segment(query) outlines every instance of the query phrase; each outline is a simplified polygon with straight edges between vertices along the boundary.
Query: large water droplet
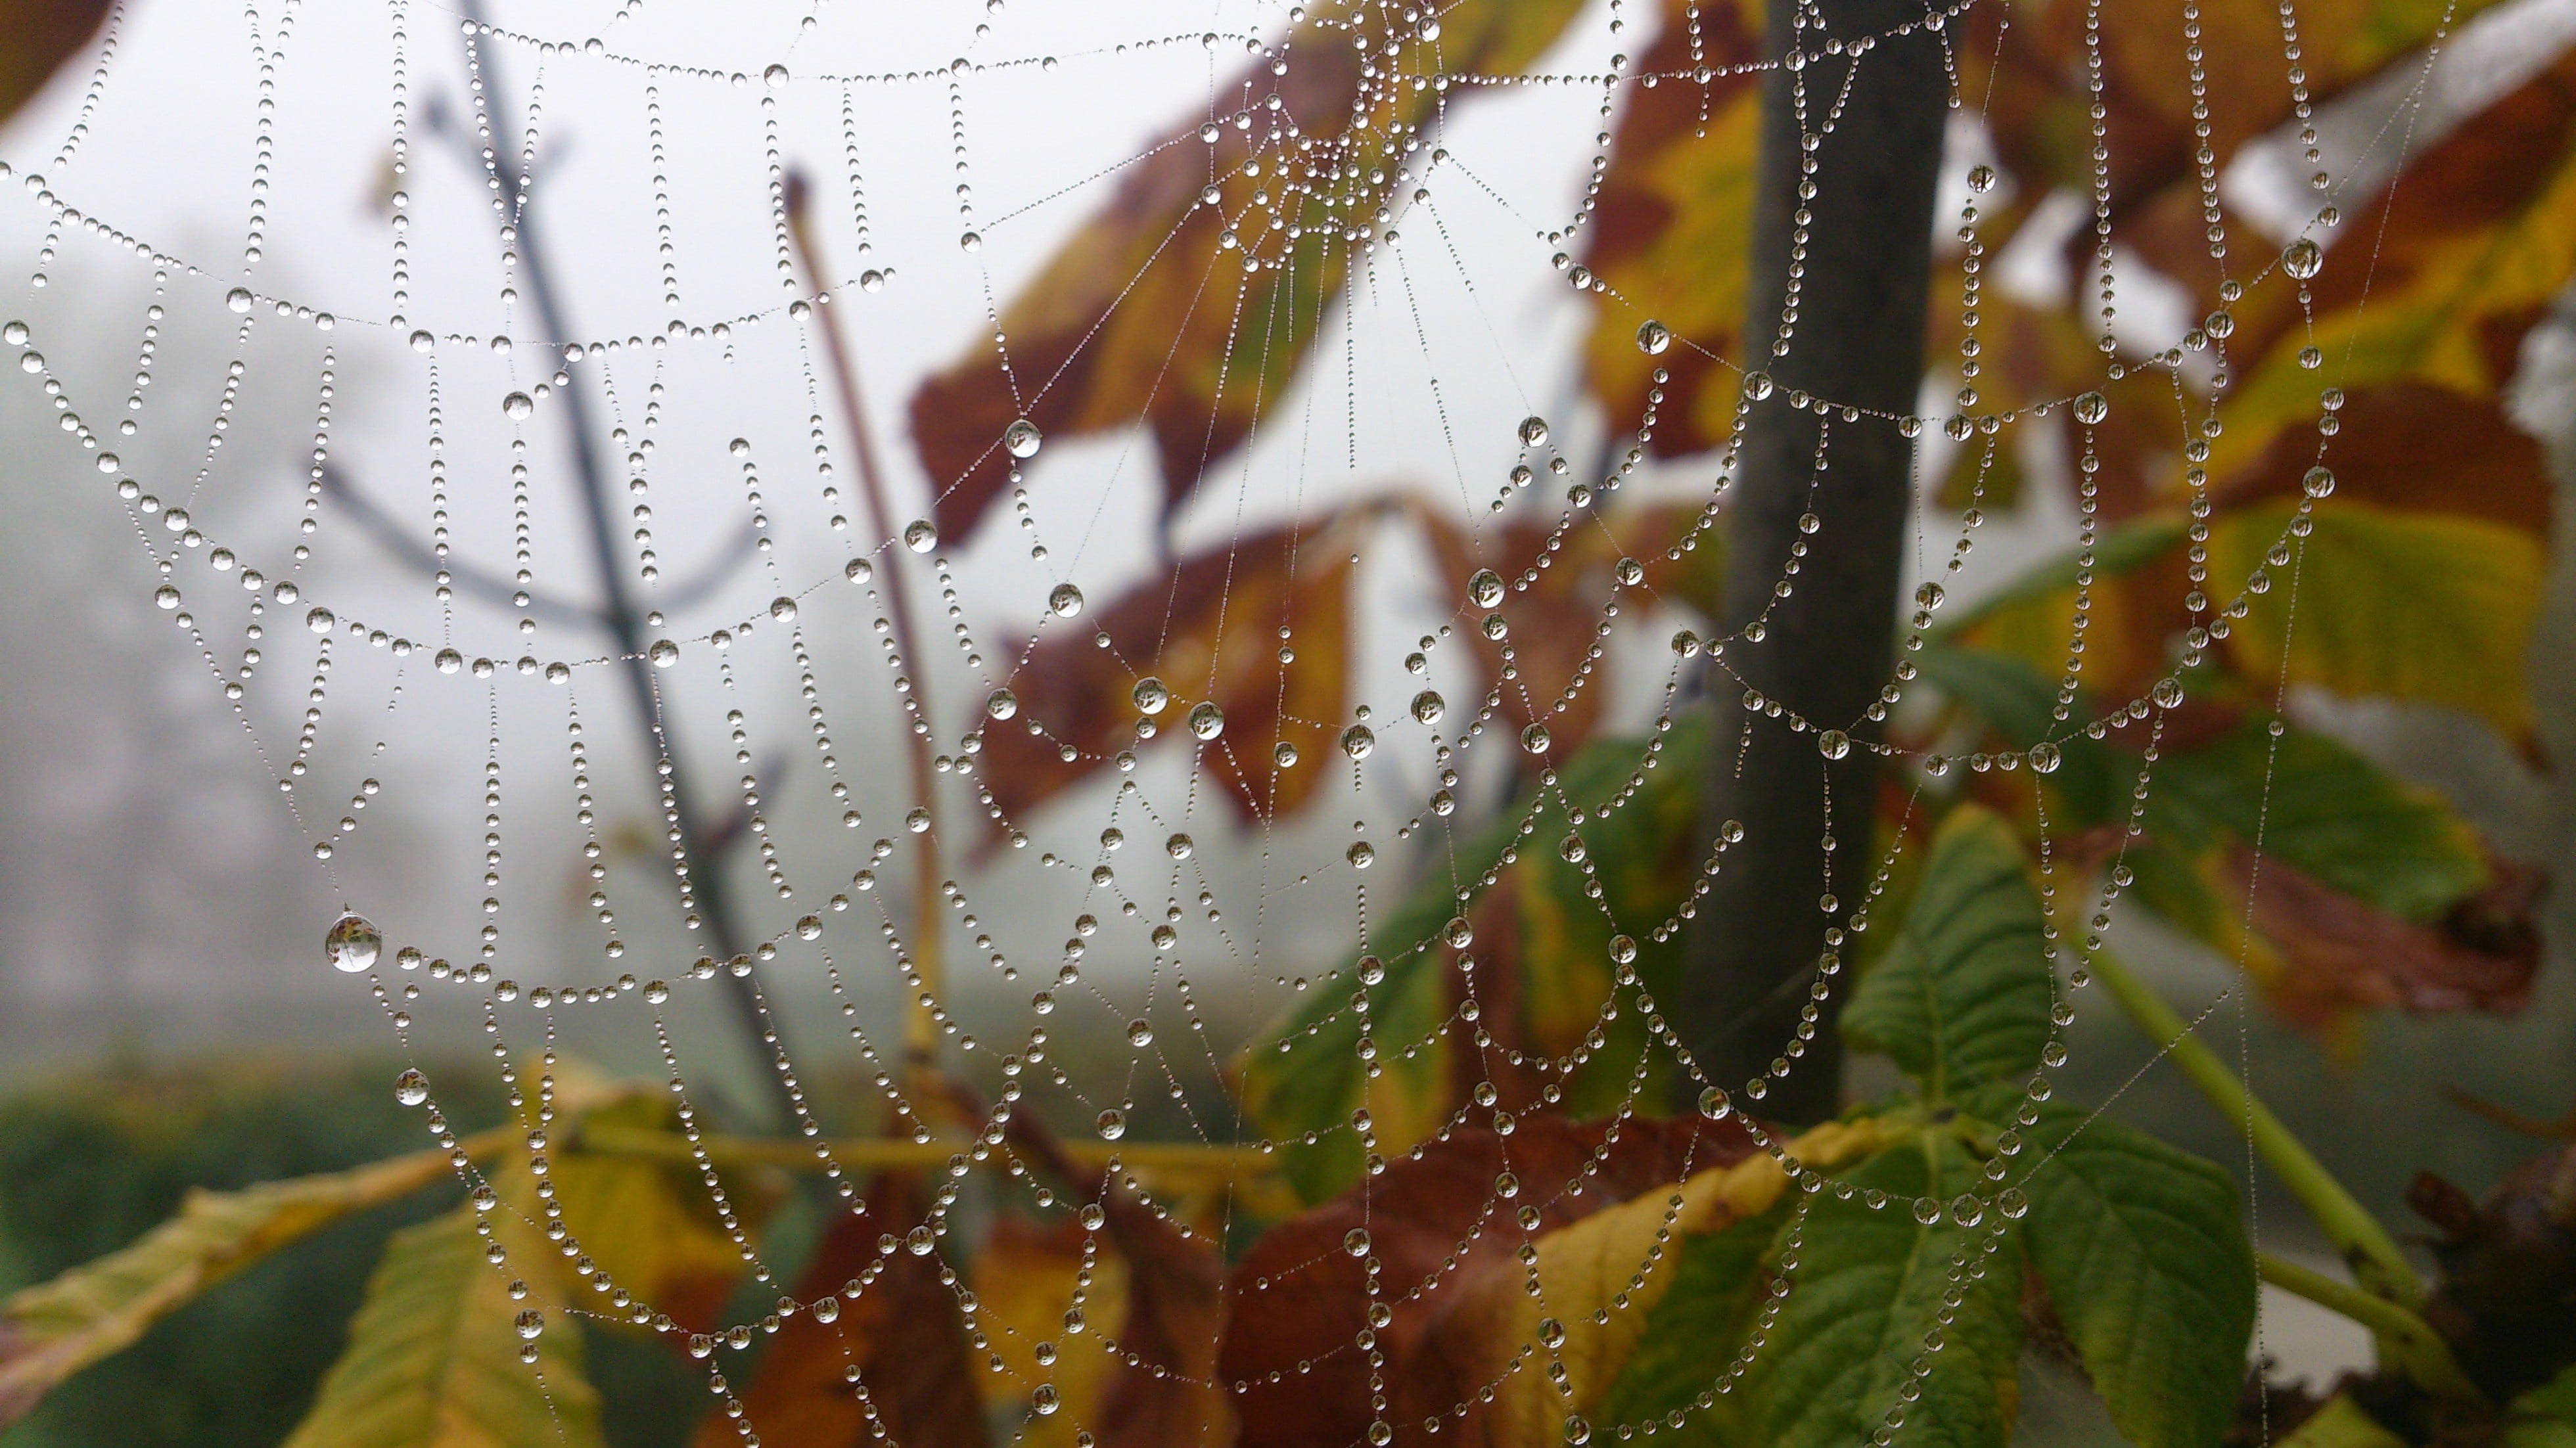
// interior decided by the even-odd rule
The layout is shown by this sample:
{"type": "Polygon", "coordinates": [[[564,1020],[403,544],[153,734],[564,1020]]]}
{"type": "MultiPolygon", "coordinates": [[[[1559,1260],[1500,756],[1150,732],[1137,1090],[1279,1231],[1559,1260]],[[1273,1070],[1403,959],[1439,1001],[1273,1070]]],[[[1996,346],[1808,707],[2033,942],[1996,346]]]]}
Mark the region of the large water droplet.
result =
{"type": "Polygon", "coordinates": [[[1084,596],[1078,587],[1068,582],[1056,586],[1049,594],[1048,607],[1055,615],[1065,618],[1075,617],[1082,612],[1085,602],[1084,596]]]}
{"type": "Polygon", "coordinates": [[[1821,754],[1829,760],[1838,760],[1847,756],[1851,747],[1851,740],[1846,731],[1838,730],[1823,730],[1818,737],[1818,747],[1821,754]]]}
{"type": "Polygon", "coordinates": [[[1648,355],[1660,355],[1670,348],[1673,338],[1670,329],[1660,321],[1648,320],[1639,327],[1636,334],[1636,341],[1640,351],[1648,355]]]}
{"type": "Polygon", "coordinates": [[[1203,741],[1212,741],[1222,734],[1225,722],[1222,710],[1214,702],[1202,702],[1192,708],[1187,717],[1187,726],[1190,734],[1203,741]]]}
{"type": "Polygon", "coordinates": [[[1489,569],[1482,569],[1473,574],[1467,583],[1469,600],[1478,607],[1488,609],[1498,607],[1504,598],[1506,586],[1499,574],[1489,569]]]}
{"type": "Polygon", "coordinates": [[[2089,425],[2101,423],[2107,416],[2108,404],[2106,397],[2098,391],[2088,391],[2081,394],[2074,400],[2073,411],[2080,422],[2089,425]]]}
{"type": "Polygon", "coordinates": [[[237,314],[246,314],[251,310],[255,300],[252,292],[244,287],[235,287],[226,294],[226,303],[229,309],[237,314]]]}
{"type": "Polygon", "coordinates": [[[1992,189],[1997,179],[1997,173],[1991,165],[1979,164],[1970,169],[1966,178],[1970,190],[1977,194],[1983,194],[1992,189]]]}
{"type": "Polygon", "coordinates": [[[903,540],[907,547],[917,553],[927,553],[937,546],[938,534],[935,525],[926,519],[917,519],[906,526],[903,532],[903,540]]]}
{"type": "Polygon", "coordinates": [[[523,1340],[534,1340],[542,1335],[545,1325],[543,1313],[537,1309],[525,1309],[518,1313],[515,1319],[515,1330],[523,1340]]]}
{"type": "Polygon", "coordinates": [[[533,401],[527,393],[514,391],[502,398],[501,409],[510,420],[525,420],[533,414],[533,401]]]}
{"type": "Polygon", "coordinates": [[[2331,494],[2335,485],[2335,478],[2332,471],[2321,465],[2308,468],[2302,479],[2302,487],[2307,497],[2321,499],[2331,494]]]}
{"type": "Polygon", "coordinates": [[[791,622],[798,616],[798,608],[794,599],[783,596],[774,599],[769,606],[768,612],[773,619],[780,622],[791,622]]]}
{"type": "Polygon", "coordinates": [[[182,601],[181,591],[173,585],[164,584],[155,589],[154,600],[157,607],[163,610],[175,610],[182,601]]]}
{"type": "Polygon", "coordinates": [[[1546,726],[1533,723],[1520,733],[1520,742],[1525,752],[1535,755],[1545,754],[1551,746],[1552,738],[1546,726]]]}
{"type": "Polygon", "coordinates": [[[763,73],[763,79],[766,86],[773,90],[782,90],[789,84],[790,72],[783,63],[773,63],[767,67],[763,73]]]}
{"type": "Polygon", "coordinates": [[[1726,1092],[1720,1088],[1712,1086],[1703,1090],[1698,1099],[1698,1109],[1704,1117],[1713,1120],[1722,1119],[1731,1113],[1733,1108],[1726,1092]]]}
{"type": "Polygon", "coordinates": [[[1116,1140],[1122,1137],[1126,1129],[1126,1122],[1123,1112],[1115,1107],[1100,1111],[1096,1119],[1096,1130],[1103,1139],[1116,1140]]]}
{"type": "Polygon", "coordinates": [[[1133,1047],[1142,1048],[1150,1045],[1154,1038],[1154,1034],[1148,1022],[1142,1019],[1131,1020],[1127,1027],[1127,1038],[1133,1047]]]}
{"type": "Polygon", "coordinates": [[[1169,705],[1172,697],[1168,688],[1158,677],[1147,676],[1138,680],[1132,691],[1132,699],[1138,709],[1148,715],[1158,714],[1169,705]]]}
{"type": "Polygon", "coordinates": [[[1015,716],[1018,711],[1018,701],[1014,692],[1007,688],[997,688],[988,695],[985,706],[987,715],[996,720],[1006,720],[1015,716]]]}
{"type": "Polygon", "coordinates": [[[1346,729],[1340,737],[1341,748],[1353,760],[1365,759],[1374,749],[1374,733],[1365,726],[1355,724],[1346,729]]]}
{"type": "Polygon", "coordinates": [[[1188,859],[1194,852],[1194,842],[1191,836],[1186,833],[1172,833],[1166,841],[1166,850],[1170,857],[1176,860],[1188,859]]]}
{"type": "Polygon", "coordinates": [[[677,644],[667,639],[652,641],[647,650],[648,661],[656,668],[669,668],[677,663],[680,653],[677,644]]]}
{"type": "Polygon", "coordinates": [[[1027,459],[1036,455],[1043,446],[1043,432],[1028,418],[1020,418],[1008,425],[1003,434],[1003,441],[1006,451],[1014,458],[1027,459]]]}
{"type": "Polygon", "coordinates": [[[430,353],[435,348],[435,336],[427,330],[415,330],[409,336],[408,341],[413,351],[420,353],[430,353]]]}
{"type": "Polygon", "coordinates": [[[2283,268],[2293,278],[2303,280],[2312,279],[2322,268],[2322,249],[2312,240],[2302,238],[2292,242],[2283,252],[2283,268]]]}
{"type": "Polygon", "coordinates": [[[1536,448],[1546,444],[1550,435],[1548,425],[1542,417],[1531,416],[1525,418],[1519,425],[1518,434],[1524,447],[1536,448]]]}
{"type": "Polygon", "coordinates": [[[417,1107],[425,1103],[429,1096],[429,1082],[427,1077],[417,1069],[405,1069],[397,1078],[395,1085],[395,1095],[398,1102],[405,1106],[417,1107]]]}
{"type": "Polygon", "coordinates": [[[1427,725],[1437,723],[1445,712],[1445,701],[1437,691],[1425,690],[1414,696],[1409,707],[1411,715],[1419,722],[1427,725]]]}
{"type": "Polygon", "coordinates": [[[2053,743],[2041,742],[2031,746],[2027,753],[2028,764],[2034,773],[2049,774],[2054,772],[2060,767],[2061,757],[2060,747],[2053,743]]]}
{"type": "Polygon", "coordinates": [[[382,937],[376,926],[364,917],[354,913],[340,915],[326,933],[325,944],[326,958],[333,967],[345,973],[357,973],[371,968],[378,960],[382,945],[382,937]]]}

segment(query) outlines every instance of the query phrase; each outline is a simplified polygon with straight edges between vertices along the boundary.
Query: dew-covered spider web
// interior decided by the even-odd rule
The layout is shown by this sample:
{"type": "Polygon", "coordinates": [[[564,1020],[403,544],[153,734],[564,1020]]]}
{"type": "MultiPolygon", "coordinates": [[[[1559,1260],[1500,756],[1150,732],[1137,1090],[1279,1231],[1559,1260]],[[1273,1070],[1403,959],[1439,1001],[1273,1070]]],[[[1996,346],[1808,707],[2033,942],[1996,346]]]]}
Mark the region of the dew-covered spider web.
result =
{"type": "MultiPolygon", "coordinates": [[[[389,1086],[452,1151],[532,1382],[559,1396],[570,1318],[613,1320],[667,1342],[748,1444],[779,1432],[745,1388],[754,1348],[803,1322],[842,1330],[841,1392],[895,1439],[912,1322],[957,1320],[1001,1442],[1205,1442],[1324,1394],[1358,1442],[1434,1441],[1501,1399],[1550,1403],[1563,1441],[1650,1438],[1723,1413],[1800,1291],[1799,1226],[1820,1203],[1954,1228],[1900,1374],[1859,1387],[1876,1442],[1901,1441],[1961,1297],[1975,1290],[2048,1154],[2007,1142],[1963,1191],[1891,1193],[1797,1158],[1760,1103],[1802,1068],[1815,1010],[1755,1080],[1709,1078],[1639,964],[1680,949],[1746,825],[1690,840],[1652,911],[1609,873],[1677,756],[1710,770],[1769,730],[1815,766],[1875,750],[1889,797],[2022,799],[2084,742],[2128,741],[2114,813],[2142,820],[2164,723],[2231,629],[2290,614],[2340,396],[2323,349],[2299,357],[2318,459],[2251,559],[2192,547],[2156,602],[2187,627],[2137,698],[2083,693],[2095,614],[2097,428],[2163,429],[2161,485],[2200,518],[2234,307],[2299,314],[2356,206],[2321,157],[2293,5],[2259,67],[2283,122],[2261,224],[2240,223],[2206,144],[2190,163],[2226,308],[2181,316],[2113,224],[2123,148],[2091,4],[2090,192],[2020,195],[1987,140],[1992,59],[2040,21],[1995,0],[1930,7],[1879,33],[1807,3],[1788,62],[1763,58],[1759,6],[1189,3],[536,7],[255,3],[173,97],[123,79],[157,12],[118,12],[67,136],[7,156],[17,386],[47,397],[61,428],[11,445],[94,464],[91,506],[131,522],[131,557],[90,579],[93,607],[150,606],[189,643],[202,705],[256,761],[343,913],[310,921],[312,991],[367,992],[414,1067],[389,1086]],[[1884,50],[1934,36],[1946,58],[1952,119],[1936,205],[1931,381],[1910,413],[1774,385],[1769,370],[1800,345],[1797,291],[1765,335],[1697,298],[1742,225],[1638,258],[1603,240],[1638,202],[1614,155],[1652,110],[1662,168],[1748,150],[1754,95],[1787,64],[1810,138],[1831,134],[1884,50]],[[1742,739],[1685,741],[1766,629],[1718,630],[1687,591],[1723,536],[1744,428],[1766,408],[1822,418],[1815,487],[1847,434],[1910,439],[1922,488],[1892,670],[1864,716],[1820,719],[1751,695],[1742,739]],[[1682,1184],[1744,1159],[1776,1164],[1791,1225],[1740,1349],[1711,1354],[1695,1392],[1633,1419],[1575,1413],[1593,1331],[1641,1321],[1705,1197],[1682,1184]],[[2058,552],[2063,666],[2006,749],[1889,731],[1930,690],[1915,661],[1949,618],[2058,552]],[[555,1177],[584,1150],[658,1152],[690,1183],[690,1211],[760,1285],[721,1313],[621,1279],[555,1177]],[[1314,1350],[1270,1360],[1083,1307],[1144,1237],[1252,1262],[1223,1279],[1225,1321],[1326,1272],[1354,1283],[1314,1350]],[[1980,369],[1979,324],[2009,270],[1979,239],[1986,212],[2063,211],[2039,268],[2085,299],[2070,339],[2100,382],[2042,391],[1980,369]],[[1487,1378],[1389,1380],[1387,1333],[1496,1273],[1535,1303],[1487,1378]],[[1661,1219],[1570,1333],[1540,1240],[1606,1177],[1661,1219]],[[966,1243],[1005,1213],[1081,1239],[1043,1336],[1006,1322],[966,1243]],[[1549,1030],[1523,1030],[1511,865],[1552,854],[1574,902],[1549,1030]],[[1478,1177],[1448,1242],[1380,1255],[1370,1193],[1463,1140],[1478,1177]],[[1351,1195],[1351,1226],[1314,1255],[1242,1255],[1293,1157],[1351,1195]],[[756,1228],[780,1166],[822,1220],[866,1222],[837,1288],[756,1228]],[[1080,1353],[1191,1394],[1153,1437],[1068,1381],[1080,1353]],[[126,271],[148,296],[135,315],[54,306],[48,279],[77,250],[126,271]],[[497,1146],[445,1120],[449,1071],[489,1071],[521,1115],[497,1146]],[[2000,516],[1987,475],[2046,465],[2068,502],[2000,516]],[[288,462],[226,446],[253,414],[312,419],[288,462]],[[185,324],[229,339],[211,374],[174,379],[160,338],[185,324]],[[597,1061],[653,1087],[577,1142],[560,1126],[615,1095],[597,1061]],[[229,233],[154,197],[229,176],[229,233]],[[270,255],[307,225],[335,261],[301,282],[270,255]],[[103,170],[88,157],[127,127],[167,148],[103,170]],[[130,366],[71,360],[129,337],[130,366]],[[1963,456],[1967,496],[1933,497],[1963,456]]],[[[2058,1030],[1996,1118],[2036,1122],[2127,868],[2121,834],[2064,835],[2042,814],[2035,860],[2058,1030]]],[[[1829,1002],[1923,838],[1869,830],[1842,835],[1808,998],[1829,1002]]],[[[1811,526],[1789,557],[1729,558],[1789,597],[1842,540],[1811,526]]],[[[2210,81],[2188,2],[2158,61],[2198,106],[2210,81]]],[[[2404,107],[2337,158],[2383,181],[2412,134],[2404,107]]]]}

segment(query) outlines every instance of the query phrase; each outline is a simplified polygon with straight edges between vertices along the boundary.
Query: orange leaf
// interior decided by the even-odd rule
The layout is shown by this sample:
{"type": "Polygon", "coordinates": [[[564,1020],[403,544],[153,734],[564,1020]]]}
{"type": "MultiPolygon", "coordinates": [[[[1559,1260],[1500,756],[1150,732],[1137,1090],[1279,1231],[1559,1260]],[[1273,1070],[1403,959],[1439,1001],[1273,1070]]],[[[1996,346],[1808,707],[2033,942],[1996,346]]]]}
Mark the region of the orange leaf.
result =
{"type": "MultiPolygon", "coordinates": [[[[1115,194],[1003,311],[1010,370],[983,345],[923,383],[910,404],[915,445],[937,488],[936,521],[944,535],[964,540],[1008,485],[1011,461],[999,444],[1005,427],[1024,415],[1050,436],[1075,436],[1146,422],[1160,452],[1166,517],[1194,488],[1205,469],[1248,437],[1263,409],[1284,391],[1345,279],[1360,227],[1377,228],[1401,174],[1376,143],[1485,88],[1414,89],[1397,74],[1513,73],[1545,49],[1579,8],[1572,0],[1464,0],[1440,11],[1437,45],[1407,34],[1389,56],[1384,33],[1364,58],[1341,15],[1302,26],[1284,42],[1294,61],[1281,78],[1258,65],[1216,87],[1214,142],[1183,136],[1128,169],[1115,194]]],[[[1362,33],[1380,30],[1382,22],[1362,13],[1362,33]]]]}
{"type": "Polygon", "coordinates": [[[1345,714],[1350,637],[1351,536],[1375,511],[1364,506],[1315,526],[1272,529],[1190,557],[1102,608],[1094,632],[1059,631],[1042,640],[1012,679],[1023,719],[987,726],[982,769],[996,802],[1008,817],[1026,812],[1138,743],[1139,719],[1192,745],[1184,721],[1197,702],[1214,702],[1223,713],[1223,734],[1201,747],[1203,763],[1239,808],[1256,817],[1293,812],[1329,774],[1318,747],[1345,714]],[[1166,684],[1172,701],[1157,714],[1140,714],[1135,686],[1150,675],[1166,684]],[[1282,741],[1296,745],[1304,757],[1293,767],[1275,768],[1273,751],[1282,741]],[[1282,663],[1283,627],[1293,659],[1282,663]]]}
{"type": "MultiPolygon", "coordinates": [[[[879,1236],[921,1218],[919,1184],[910,1177],[881,1177],[873,1200],[860,1209],[839,1215],[825,1234],[796,1292],[802,1301],[831,1298],[839,1304],[837,1320],[826,1323],[809,1311],[789,1318],[767,1345],[750,1388],[740,1393],[746,1420],[766,1441],[812,1448],[854,1448],[881,1438],[913,1448],[982,1448],[986,1435],[964,1321],[954,1288],[942,1282],[940,1257],[880,1252],[879,1236]],[[853,1367],[859,1374],[857,1387],[844,1376],[853,1367]],[[870,1411],[882,1433],[871,1430],[870,1411]]],[[[701,1423],[698,1448],[734,1448],[740,1441],[733,1419],[717,1413],[701,1423]]]]}

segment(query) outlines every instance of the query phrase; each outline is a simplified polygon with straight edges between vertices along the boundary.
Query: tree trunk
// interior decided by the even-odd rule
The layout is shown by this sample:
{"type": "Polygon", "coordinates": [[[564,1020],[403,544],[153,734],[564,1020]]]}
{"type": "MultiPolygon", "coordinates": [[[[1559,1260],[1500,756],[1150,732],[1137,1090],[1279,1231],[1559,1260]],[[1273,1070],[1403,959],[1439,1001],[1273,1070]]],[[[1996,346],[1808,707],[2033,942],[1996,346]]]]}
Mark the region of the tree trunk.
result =
{"type": "MultiPolygon", "coordinates": [[[[1707,675],[1716,725],[1703,819],[1710,835],[1730,819],[1743,827],[1699,908],[1678,1020],[1705,1077],[1734,1093],[1761,1076],[1795,1039],[1829,935],[1865,893],[1869,868],[1876,757],[1860,743],[1879,733],[1865,714],[1890,676],[1911,482],[1912,444],[1885,415],[1914,412],[1922,373],[1932,217],[1950,90],[1941,35],[1924,28],[1921,0],[1824,0],[1829,30],[1797,27],[1797,0],[1769,0],[1766,24],[1774,58],[1803,49],[1809,63],[1766,75],[1749,294],[1746,367],[1766,370],[1776,389],[1751,405],[1730,490],[1723,648],[1707,675]],[[1796,255],[1803,137],[1797,106],[1803,89],[1806,133],[1818,132],[1802,255],[1796,255]],[[1855,742],[1839,761],[1825,758],[1816,730],[1844,729],[1855,742]],[[1827,41],[1882,37],[1860,58],[1823,53],[1827,41]],[[1789,402],[1798,391],[1838,404],[1831,419],[1789,402]],[[1801,261],[1794,323],[1783,329],[1793,259],[1801,261]],[[1782,706],[1778,719],[1745,709],[1748,689],[1782,706]],[[1791,713],[1813,722],[1804,733],[1788,727],[1791,713]],[[1811,535],[1799,527],[1808,512],[1820,522],[1811,535]],[[1869,410],[1845,422],[1840,405],[1869,410]],[[1738,632],[1760,620],[1759,641],[1738,632]]],[[[1798,1124],[1828,1117],[1840,1107],[1841,1052],[1831,1021],[1846,984],[1839,980],[1802,1052],[1751,1108],[1767,1118],[1798,1124]]]]}

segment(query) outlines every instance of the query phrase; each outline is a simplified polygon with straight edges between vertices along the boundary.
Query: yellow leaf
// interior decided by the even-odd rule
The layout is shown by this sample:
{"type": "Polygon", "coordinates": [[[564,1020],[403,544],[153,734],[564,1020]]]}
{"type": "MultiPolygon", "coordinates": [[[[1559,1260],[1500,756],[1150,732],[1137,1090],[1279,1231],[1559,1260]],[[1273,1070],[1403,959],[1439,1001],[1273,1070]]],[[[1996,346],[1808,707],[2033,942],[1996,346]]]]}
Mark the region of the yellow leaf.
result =
{"type": "Polygon", "coordinates": [[[431,1150],[344,1172],[262,1184],[234,1192],[192,1191],[177,1214],[126,1248],[12,1295],[0,1308],[0,1425],[16,1420],[69,1375],[128,1346],[155,1322],[252,1262],[349,1214],[399,1199],[450,1175],[448,1153],[431,1150]]]}
{"type": "Polygon", "coordinates": [[[284,1448],[604,1448],[597,1393],[582,1374],[579,1330],[556,1293],[555,1256],[516,1218],[494,1213],[498,1238],[511,1247],[506,1267],[488,1264],[473,1208],[464,1207],[392,1237],[351,1328],[348,1346],[326,1377],[314,1405],[284,1448]],[[542,1312],[541,1358],[532,1366],[521,1361],[520,1313],[542,1312]],[[515,1301],[508,1286],[513,1274],[521,1274],[538,1289],[515,1301]]]}
{"type": "MultiPolygon", "coordinates": [[[[2455,514],[2386,509],[2354,501],[2331,501],[2318,509],[2299,564],[2296,618],[2287,607],[2289,568],[2271,568],[2276,584],[2228,639],[2240,668],[2252,678],[2275,677],[2286,641],[2289,679],[2349,696],[2379,696],[2452,707],[2483,717],[2508,736],[2519,737],[2530,725],[2524,657],[2540,600],[2546,559],[2541,543],[2525,530],[2455,514]]],[[[2209,545],[2211,577],[2228,591],[2249,575],[2292,516],[2287,502],[2225,514],[2213,528],[2209,545]]]]}
{"type": "Polygon", "coordinates": [[[1129,1299],[1127,1261],[1115,1252],[1093,1253],[1090,1286],[1082,1295],[1088,1331],[1068,1335],[1064,1316],[1074,1303],[1086,1234],[1069,1221],[1048,1228],[1021,1216],[999,1216],[974,1262],[973,1277],[979,1303],[978,1322],[989,1341],[989,1357],[1001,1364],[999,1370],[977,1374],[986,1408],[1024,1413],[1033,1384],[1053,1383],[1062,1399],[1056,1414],[1031,1419],[1019,1441],[1028,1448],[1055,1448],[1072,1443],[1077,1432],[1098,1421],[1116,1364],[1108,1354],[1105,1335],[1122,1327],[1129,1299]],[[1038,1363],[1034,1350],[1042,1341],[1055,1343],[1059,1353],[1051,1366],[1038,1363]]]}
{"type": "MultiPolygon", "coordinates": [[[[708,1192],[693,1170],[674,1163],[629,1155],[593,1154],[575,1150],[552,1161],[550,1172],[565,1224],[582,1252],[609,1282],[694,1330],[707,1330],[745,1266],[744,1255],[719,1228],[708,1192]]],[[[665,1129],[672,1113],[667,1100],[641,1093],[588,1112],[581,1125],[665,1129]]],[[[532,1181],[522,1165],[503,1174],[497,1185],[521,1210],[537,1211],[532,1181]]],[[[738,1212],[760,1205],[738,1180],[727,1181],[738,1212]]]]}

